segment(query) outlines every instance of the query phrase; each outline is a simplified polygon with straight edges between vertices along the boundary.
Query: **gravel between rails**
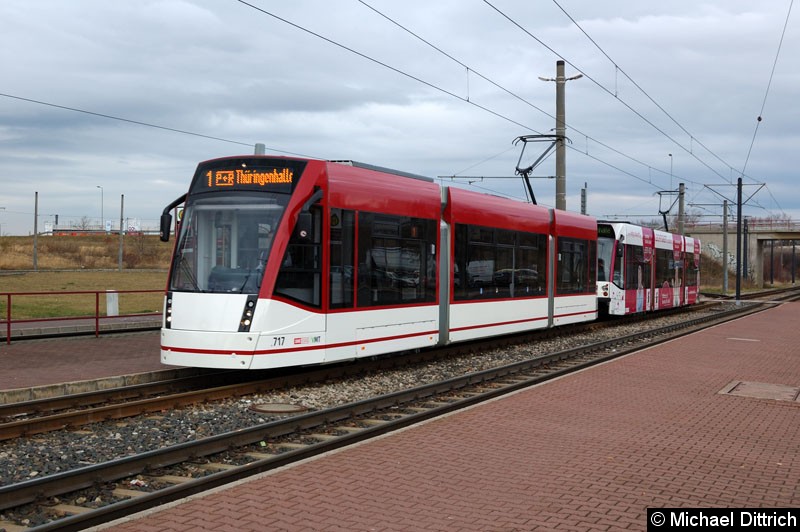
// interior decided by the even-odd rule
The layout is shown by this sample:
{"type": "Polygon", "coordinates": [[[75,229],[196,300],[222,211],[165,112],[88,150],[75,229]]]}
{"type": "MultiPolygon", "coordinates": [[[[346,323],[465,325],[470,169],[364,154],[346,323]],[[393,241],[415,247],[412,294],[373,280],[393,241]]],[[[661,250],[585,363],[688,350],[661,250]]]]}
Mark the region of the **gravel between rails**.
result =
{"type": "MultiPolygon", "coordinates": [[[[499,366],[640,331],[645,327],[654,328],[688,320],[686,316],[679,314],[630,324],[623,324],[580,335],[574,335],[474,353],[411,367],[274,392],[227,400],[170,411],[159,415],[149,415],[122,420],[96,423],[77,430],[63,430],[7,441],[0,443],[0,485],[5,485],[164,447],[275,420],[286,416],[258,413],[248,408],[254,403],[283,403],[298,404],[313,410],[323,409],[499,366]]],[[[691,314],[691,318],[712,314],[733,308],[732,302],[691,314]]]]}

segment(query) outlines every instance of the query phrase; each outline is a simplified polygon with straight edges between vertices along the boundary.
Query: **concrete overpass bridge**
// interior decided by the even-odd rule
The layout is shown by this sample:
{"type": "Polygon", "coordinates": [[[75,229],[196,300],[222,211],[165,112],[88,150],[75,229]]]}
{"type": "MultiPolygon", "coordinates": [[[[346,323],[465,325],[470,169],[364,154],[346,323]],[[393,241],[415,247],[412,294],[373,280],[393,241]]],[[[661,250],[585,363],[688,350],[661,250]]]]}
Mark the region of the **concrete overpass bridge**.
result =
{"type": "MultiPolygon", "coordinates": [[[[770,260],[774,246],[784,245],[792,247],[790,258],[784,268],[789,270],[790,280],[794,280],[797,275],[797,268],[800,264],[800,260],[795,259],[795,242],[800,243],[800,222],[786,221],[744,221],[748,222],[743,226],[742,269],[743,275],[754,281],[759,288],[764,287],[765,279],[775,275],[775,260],[770,260]],[[767,263],[765,270],[765,259],[767,263]]],[[[685,226],[686,236],[698,237],[702,243],[702,254],[727,264],[730,272],[735,273],[736,267],[736,223],[727,226],[727,260],[723,260],[724,237],[722,224],[713,225],[699,224],[685,226]]]]}

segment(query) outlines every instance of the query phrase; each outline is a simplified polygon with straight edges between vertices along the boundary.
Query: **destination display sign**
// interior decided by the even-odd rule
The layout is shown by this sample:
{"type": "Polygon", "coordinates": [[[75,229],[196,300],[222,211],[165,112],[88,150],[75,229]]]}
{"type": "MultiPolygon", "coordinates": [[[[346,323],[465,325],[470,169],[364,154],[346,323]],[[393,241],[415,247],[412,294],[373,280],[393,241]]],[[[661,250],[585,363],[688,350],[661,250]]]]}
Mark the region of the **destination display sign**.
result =
{"type": "Polygon", "coordinates": [[[615,235],[613,227],[609,225],[598,225],[598,237],[606,237],[615,238],[615,235]]]}
{"type": "Polygon", "coordinates": [[[257,169],[245,169],[230,169],[210,170],[206,172],[207,184],[207,188],[233,188],[243,185],[253,185],[261,187],[267,187],[278,184],[285,184],[292,185],[295,171],[287,168],[257,169]]]}
{"type": "Polygon", "coordinates": [[[221,191],[247,190],[251,191],[258,190],[268,192],[291,193],[296,183],[300,178],[305,168],[305,161],[300,161],[273,159],[223,159],[201,163],[197,170],[191,189],[191,193],[199,193],[221,191]]]}

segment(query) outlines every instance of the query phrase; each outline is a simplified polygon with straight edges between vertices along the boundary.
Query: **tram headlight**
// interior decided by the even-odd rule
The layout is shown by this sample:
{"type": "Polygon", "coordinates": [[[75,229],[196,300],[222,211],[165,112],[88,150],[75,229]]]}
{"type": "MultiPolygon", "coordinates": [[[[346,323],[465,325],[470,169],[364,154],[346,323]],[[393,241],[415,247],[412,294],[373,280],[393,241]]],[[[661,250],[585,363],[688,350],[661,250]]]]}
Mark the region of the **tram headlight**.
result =
{"type": "Polygon", "coordinates": [[[239,328],[239,332],[248,332],[252,323],[252,321],[257,300],[257,295],[249,295],[244,307],[241,317],[240,322],[239,328]]]}
{"type": "Polygon", "coordinates": [[[172,298],[171,293],[168,293],[166,297],[164,316],[165,327],[170,329],[172,318],[172,306],[173,302],[172,298]]]}

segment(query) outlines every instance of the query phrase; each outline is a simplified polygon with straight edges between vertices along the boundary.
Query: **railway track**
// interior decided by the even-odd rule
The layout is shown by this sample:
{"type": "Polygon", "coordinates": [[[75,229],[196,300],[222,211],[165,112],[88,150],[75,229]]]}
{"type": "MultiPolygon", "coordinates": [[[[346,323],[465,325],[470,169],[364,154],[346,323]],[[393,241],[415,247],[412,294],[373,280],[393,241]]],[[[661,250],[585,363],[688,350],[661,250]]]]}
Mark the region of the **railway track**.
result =
{"type": "MultiPolygon", "coordinates": [[[[40,530],[80,530],[265,471],[367,439],[564,375],[685,334],[762,309],[764,305],[753,304],[715,315],[621,337],[443,381],[332,408],[301,414],[235,431],[2,487],[0,491],[0,511],[5,515],[25,516],[40,530]],[[95,508],[97,500],[111,503],[95,508]]],[[[12,531],[16,524],[0,522],[0,526],[12,531]]]]}
{"type": "MultiPolygon", "coordinates": [[[[360,360],[354,363],[337,364],[316,369],[291,368],[259,372],[249,371],[211,371],[201,374],[121,387],[19,402],[11,402],[0,405],[0,441],[29,436],[64,429],[73,430],[92,423],[115,420],[217,401],[228,398],[258,394],[336,379],[343,379],[370,372],[382,371],[462,354],[466,350],[472,352],[556,337],[562,335],[572,335],[620,323],[632,323],[643,317],[629,317],[615,322],[585,323],[442,348],[382,357],[375,360],[360,360]]],[[[688,309],[676,309],[670,313],[693,312],[707,308],[702,304],[688,309]]]]}
{"type": "MultiPolygon", "coordinates": [[[[794,286],[789,287],[775,288],[744,293],[740,294],[740,299],[749,301],[752,300],[766,299],[778,301],[788,300],[792,298],[794,294],[798,293],[799,288],[794,286]]],[[[701,295],[710,300],[725,301],[735,300],[736,296],[732,295],[707,292],[701,292],[701,295]]]]}

